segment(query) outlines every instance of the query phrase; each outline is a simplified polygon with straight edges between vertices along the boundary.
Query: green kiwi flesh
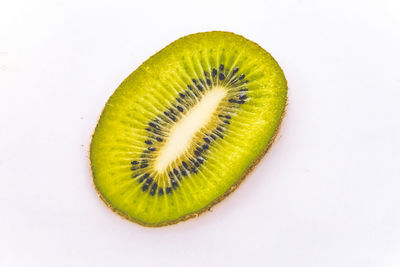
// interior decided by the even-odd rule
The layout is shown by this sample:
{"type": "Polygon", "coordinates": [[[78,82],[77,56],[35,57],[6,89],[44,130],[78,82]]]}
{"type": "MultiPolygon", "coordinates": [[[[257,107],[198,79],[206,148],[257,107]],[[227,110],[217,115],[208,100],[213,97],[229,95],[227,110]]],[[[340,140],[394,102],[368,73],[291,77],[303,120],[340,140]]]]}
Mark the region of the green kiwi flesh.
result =
{"type": "Polygon", "coordinates": [[[175,223],[196,216],[224,198],[229,193],[235,189],[272,143],[284,114],[287,98],[287,83],[281,68],[269,53],[255,43],[235,34],[227,32],[206,32],[186,36],[175,41],[151,57],[125,79],[112,95],[105,106],[92,138],[90,157],[94,184],[101,197],[111,209],[130,220],[145,226],[161,226],[175,223]]]}

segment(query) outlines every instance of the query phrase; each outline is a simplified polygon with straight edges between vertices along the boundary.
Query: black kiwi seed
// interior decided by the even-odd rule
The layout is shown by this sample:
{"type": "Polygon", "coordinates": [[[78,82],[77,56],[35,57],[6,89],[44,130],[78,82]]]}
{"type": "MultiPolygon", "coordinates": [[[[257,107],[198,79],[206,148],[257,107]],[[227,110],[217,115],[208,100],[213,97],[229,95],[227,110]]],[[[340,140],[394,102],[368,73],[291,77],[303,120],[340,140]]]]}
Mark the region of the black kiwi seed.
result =
{"type": "Polygon", "coordinates": [[[245,78],[245,76],[246,75],[242,74],[239,76],[239,80],[241,80],[245,78]]]}
{"type": "Polygon", "coordinates": [[[171,114],[176,115],[178,114],[176,113],[175,112],[172,108],[171,108],[170,107],[169,111],[171,114]]]}
{"type": "Polygon", "coordinates": [[[144,180],[150,176],[150,174],[149,173],[145,173],[139,180],[140,183],[144,181],[144,180]]]}
{"type": "Polygon", "coordinates": [[[197,88],[201,91],[203,91],[203,87],[201,85],[197,85],[197,88]]]}
{"type": "Polygon", "coordinates": [[[164,192],[163,188],[159,188],[158,193],[158,195],[162,196],[164,193],[164,192]]]}
{"type": "Polygon", "coordinates": [[[223,135],[221,133],[217,132],[214,133],[221,138],[223,138],[223,135]]]}
{"type": "Polygon", "coordinates": [[[224,69],[224,65],[222,63],[219,68],[220,71],[223,71],[224,69]]]}
{"type": "Polygon", "coordinates": [[[239,68],[237,67],[236,66],[233,70],[232,74],[234,75],[238,72],[239,68]]]}
{"type": "Polygon", "coordinates": [[[162,135],[161,132],[155,129],[151,128],[146,128],[147,131],[152,132],[158,135],[162,135]]]}
{"type": "Polygon", "coordinates": [[[200,157],[197,158],[197,159],[200,164],[203,164],[204,162],[204,158],[200,157]]]}
{"type": "Polygon", "coordinates": [[[135,161],[137,160],[133,161],[130,163],[133,165],[139,164],[139,161],[135,161]]]}
{"type": "Polygon", "coordinates": [[[226,79],[225,78],[225,75],[222,73],[219,74],[219,79],[222,80],[226,79]]]}
{"type": "Polygon", "coordinates": [[[210,87],[211,83],[211,80],[207,79],[206,81],[208,86],[209,85],[210,87]]]}
{"type": "Polygon", "coordinates": [[[185,98],[187,96],[185,94],[181,93],[179,93],[179,95],[181,98],[185,98]]]}
{"type": "Polygon", "coordinates": [[[196,79],[192,79],[193,83],[196,84],[197,84],[197,80],[196,79]]]}
{"type": "Polygon", "coordinates": [[[192,96],[192,98],[196,99],[196,101],[198,96],[199,98],[199,94],[197,90],[193,90],[192,92],[195,97],[192,96]]]}
{"type": "Polygon", "coordinates": [[[206,150],[210,147],[206,144],[203,144],[202,147],[203,150],[206,150]]]}
{"type": "Polygon", "coordinates": [[[173,189],[178,188],[176,187],[180,187],[179,186],[178,182],[174,179],[172,177],[171,182],[173,189]]]}
{"type": "Polygon", "coordinates": [[[157,149],[153,147],[148,147],[148,150],[151,151],[155,151],[157,149]]]}
{"type": "Polygon", "coordinates": [[[183,112],[183,108],[181,106],[177,106],[177,109],[181,112],[183,112]]]}
{"type": "Polygon", "coordinates": [[[167,187],[166,190],[167,195],[168,194],[172,193],[172,188],[171,187],[167,187]]]}
{"type": "Polygon", "coordinates": [[[184,161],[182,161],[182,165],[187,169],[188,168],[188,164],[184,161]]]}
{"type": "Polygon", "coordinates": [[[214,78],[217,74],[217,70],[214,68],[212,71],[212,75],[214,78]]]}
{"type": "Polygon", "coordinates": [[[181,173],[183,176],[187,176],[187,172],[184,170],[182,166],[179,166],[179,169],[181,173]]]}
{"type": "Polygon", "coordinates": [[[158,142],[162,142],[164,140],[160,137],[156,137],[156,139],[158,142]]]}
{"type": "Polygon", "coordinates": [[[211,141],[206,137],[203,138],[203,139],[206,143],[210,143],[211,141]]]}
{"type": "Polygon", "coordinates": [[[246,99],[247,97],[247,95],[245,94],[241,94],[239,97],[240,100],[246,99]]]}
{"type": "Polygon", "coordinates": [[[151,123],[150,121],[149,126],[159,130],[160,129],[159,126],[152,122],[151,123]]]}
{"type": "Polygon", "coordinates": [[[203,150],[199,147],[195,150],[195,153],[193,153],[197,156],[200,156],[202,154],[203,150]]]}
{"type": "Polygon", "coordinates": [[[157,183],[154,183],[151,188],[150,193],[150,195],[154,196],[156,192],[157,187],[158,187],[157,183]]]}
{"type": "Polygon", "coordinates": [[[144,184],[142,187],[142,191],[145,192],[148,190],[149,186],[148,184],[144,184]]]}
{"type": "Polygon", "coordinates": [[[149,145],[150,145],[154,144],[149,140],[146,140],[145,143],[149,145]]]}

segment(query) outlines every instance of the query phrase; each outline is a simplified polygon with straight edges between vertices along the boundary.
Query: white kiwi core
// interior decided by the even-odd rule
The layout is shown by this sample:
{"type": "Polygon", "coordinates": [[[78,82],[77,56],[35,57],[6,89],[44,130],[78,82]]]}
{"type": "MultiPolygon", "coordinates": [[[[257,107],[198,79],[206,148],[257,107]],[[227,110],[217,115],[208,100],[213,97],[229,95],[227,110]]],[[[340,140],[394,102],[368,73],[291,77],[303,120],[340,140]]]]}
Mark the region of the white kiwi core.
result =
{"type": "Polygon", "coordinates": [[[177,158],[184,153],[197,132],[209,122],[221,101],[227,95],[227,90],[223,87],[215,87],[206,93],[199,103],[186,113],[186,115],[179,121],[178,121],[170,131],[169,136],[165,144],[161,149],[155,163],[154,167],[157,172],[161,173],[177,158]]]}

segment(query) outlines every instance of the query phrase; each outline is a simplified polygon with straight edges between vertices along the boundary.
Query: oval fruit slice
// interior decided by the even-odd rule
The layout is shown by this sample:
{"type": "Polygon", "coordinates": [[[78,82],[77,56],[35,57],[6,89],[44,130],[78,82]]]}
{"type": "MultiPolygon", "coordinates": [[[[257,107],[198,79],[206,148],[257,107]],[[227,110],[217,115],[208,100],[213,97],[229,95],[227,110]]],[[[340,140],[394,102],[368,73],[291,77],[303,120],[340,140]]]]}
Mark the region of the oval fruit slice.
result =
{"type": "Polygon", "coordinates": [[[287,85],[283,72],[272,56],[255,43],[235,34],[226,32],[207,32],[186,36],[172,43],[147,60],[124,81],[109,99],[98,122],[91,144],[90,157],[94,183],[102,199],[114,210],[130,220],[146,226],[160,226],[175,223],[197,215],[221,200],[229,193],[234,190],[272,143],[285,109],[287,97],[287,85]]]}

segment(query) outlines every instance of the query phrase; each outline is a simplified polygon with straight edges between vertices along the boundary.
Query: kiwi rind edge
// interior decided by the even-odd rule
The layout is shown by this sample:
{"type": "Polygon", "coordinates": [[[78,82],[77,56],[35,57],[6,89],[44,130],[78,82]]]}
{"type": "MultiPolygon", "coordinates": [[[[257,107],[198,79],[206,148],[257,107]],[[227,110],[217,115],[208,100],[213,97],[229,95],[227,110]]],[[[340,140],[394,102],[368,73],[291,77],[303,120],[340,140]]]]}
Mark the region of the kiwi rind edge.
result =
{"type": "MultiPolygon", "coordinates": [[[[96,181],[92,165],[90,154],[92,150],[92,143],[91,141],[89,152],[89,158],[91,170],[93,185],[97,193],[100,198],[111,210],[127,220],[131,221],[143,226],[148,227],[159,227],[171,225],[188,220],[192,218],[197,217],[209,210],[228,196],[239,187],[246,177],[250,174],[265,155],[273,144],[280,129],[282,121],[286,114],[286,108],[288,104],[288,98],[286,92],[285,106],[276,128],[273,135],[270,139],[269,143],[265,147],[263,151],[249,166],[242,176],[238,179],[236,183],[234,184],[220,196],[212,201],[206,206],[196,212],[187,214],[173,220],[165,221],[158,223],[148,223],[140,220],[136,218],[130,216],[126,214],[120,210],[112,206],[105,196],[101,193],[96,185],[96,181]]],[[[98,124],[97,124],[93,132],[91,140],[92,140],[98,124]]],[[[104,107],[98,119],[100,119],[103,113],[105,107],[104,107]]],[[[230,32],[225,32],[230,34],[239,35],[234,33],[230,32]]],[[[149,58],[149,59],[158,54],[158,52],[149,58]]],[[[259,48],[264,49],[254,42],[259,48]]],[[[288,90],[287,84],[286,89],[288,90]]],[[[185,36],[181,38],[185,38],[185,36]]]]}

